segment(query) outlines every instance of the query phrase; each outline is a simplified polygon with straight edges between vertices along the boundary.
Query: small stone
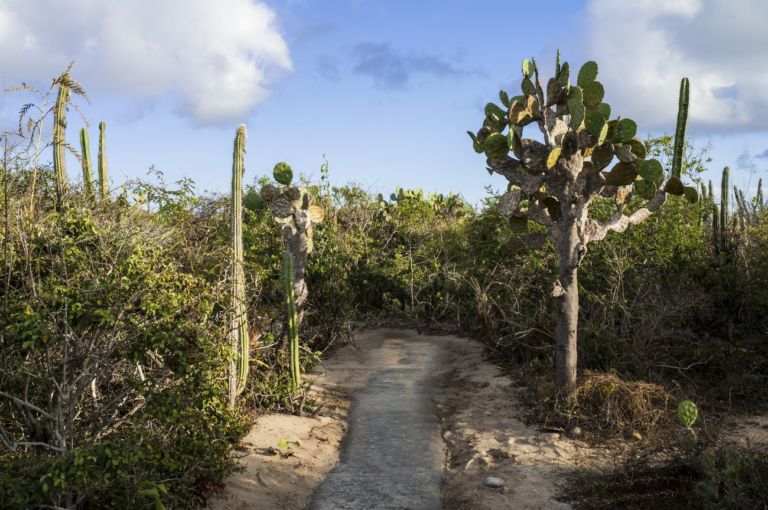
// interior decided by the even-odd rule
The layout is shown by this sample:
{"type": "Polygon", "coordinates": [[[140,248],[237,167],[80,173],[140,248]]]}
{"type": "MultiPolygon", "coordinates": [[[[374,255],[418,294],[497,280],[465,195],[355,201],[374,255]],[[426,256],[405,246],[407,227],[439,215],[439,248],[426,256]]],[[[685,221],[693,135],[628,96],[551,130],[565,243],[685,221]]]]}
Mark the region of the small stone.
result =
{"type": "Polygon", "coordinates": [[[506,482],[502,479],[497,477],[494,477],[490,476],[485,479],[485,485],[492,488],[500,488],[504,486],[506,482]]]}
{"type": "Polygon", "coordinates": [[[582,435],[582,430],[580,427],[576,426],[572,428],[570,432],[572,436],[578,437],[582,435]]]}
{"type": "Polygon", "coordinates": [[[640,440],[642,440],[642,436],[639,432],[635,431],[633,432],[632,433],[632,438],[639,441],[640,440]]]}

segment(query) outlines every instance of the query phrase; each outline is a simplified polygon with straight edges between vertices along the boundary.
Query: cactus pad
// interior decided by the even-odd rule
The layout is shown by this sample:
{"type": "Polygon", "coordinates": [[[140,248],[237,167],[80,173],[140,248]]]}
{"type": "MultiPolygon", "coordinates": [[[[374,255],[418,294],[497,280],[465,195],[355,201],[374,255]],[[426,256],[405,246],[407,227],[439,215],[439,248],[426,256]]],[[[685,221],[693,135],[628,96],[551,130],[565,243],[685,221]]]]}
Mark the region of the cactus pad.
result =
{"type": "Polygon", "coordinates": [[[534,67],[532,61],[528,59],[523,59],[521,67],[522,73],[524,77],[528,78],[532,76],[534,71],[534,67]]]}
{"type": "Polygon", "coordinates": [[[279,183],[285,185],[290,185],[293,177],[293,172],[291,166],[284,162],[280,162],[275,165],[273,172],[274,179],[279,183]]]}
{"type": "Polygon", "coordinates": [[[631,119],[626,118],[618,121],[613,131],[612,140],[614,143],[621,142],[628,142],[636,135],[637,129],[637,124],[631,119]]]}
{"type": "Polygon", "coordinates": [[[493,103],[489,103],[485,105],[484,111],[485,115],[489,117],[495,115],[497,118],[502,119],[506,117],[506,111],[505,111],[497,105],[493,103]]]}
{"type": "Polygon", "coordinates": [[[585,105],[591,107],[597,107],[601,102],[605,94],[603,86],[599,81],[593,81],[584,86],[583,87],[583,100],[585,105]]]}
{"type": "Polygon", "coordinates": [[[643,179],[637,179],[634,183],[634,190],[637,195],[644,199],[649,200],[653,198],[657,191],[657,187],[655,183],[649,180],[643,179]]]}
{"type": "Polygon", "coordinates": [[[561,86],[566,87],[569,85],[569,66],[568,62],[564,62],[561,66],[559,74],[557,76],[557,81],[561,86]]]}
{"type": "Polygon", "coordinates": [[[576,104],[573,108],[569,108],[571,114],[570,127],[575,130],[579,128],[584,120],[586,110],[584,106],[580,104],[576,104]]]}
{"type": "Polygon", "coordinates": [[[524,77],[521,83],[521,89],[524,94],[532,96],[536,94],[536,88],[533,83],[529,77],[524,77]]]}
{"type": "Polygon", "coordinates": [[[556,164],[559,157],[561,153],[561,147],[556,147],[552,149],[547,158],[546,165],[547,169],[553,168],[556,164]]]}
{"type": "MultiPolygon", "coordinates": [[[[587,131],[599,140],[604,131],[607,135],[607,125],[605,117],[598,111],[594,110],[586,113],[585,118],[585,126],[587,131]]],[[[602,143],[602,141],[598,141],[598,145],[602,143]]],[[[604,142],[604,135],[603,140],[604,142]]]]}
{"type": "Polygon", "coordinates": [[[683,400],[679,405],[677,409],[677,414],[679,419],[681,423],[684,427],[690,427],[694,424],[698,417],[698,409],[695,403],[689,400],[683,400]]]}
{"type": "Polygon", "coordinates": [[[684,186],[683,193],[686,199],[691,203],[697,203],[699,199],[699,194],[696,188],[689,186],[684,186]]]}
{"type": "Polygon", "coordinates": [[[640,163],[638,172],[640,176],[642,176],[644,180],[652,182],[658,185],[663,180],[664,172],[661,163],[655,159],[649,159],[651,160],[646,160],[640,163]]]}
{"type": "Polygon", "coordinates": [[[503,158],[508,153],[509,149],[508,141],[507,137],[499,133],[492,133],[485,141],[484,145],[486,154],[488,158],[496,159],[497,158],[503,158]]]}
{"type": "Polygon", "coordinates": [[[609,144],[602,144],[595,148],[592,153],[591,158],[592,163],[596,166],[596,168],[601,170],[609,165],[612,160],[614,156],[614,152],[612,146],[609,144]]]}
{"type": "Polygon", "coordinates": [[[611,108],[609,104],[605,103],[601,103],[596,107],[597,111],[601,112],[606,119],[610,119],[611,113],[611,108]]]}
{"type": "Polygon", "coordinates": [[[671,176],[665,185],[664,190],[667,193],[679,196],[682,196],[684,193],[684,188],[683,184],[680,179],[674,176],[671,176]]]}
{"type": "Polygon", "coordinates": [[[618,162],[606,176],[606,185],[619,186],[623,186],[628,185],[635,181],[638,174],[637,172],[637,168],[633,163],[618,162]]]}
{"type": "Polygon", "coordinates": [[[577,79],[577,84],[583,88],[596,79],[598,72],[598,64],[593,61],[588,61],[582,65],[579,71],[577,79]]]}
{"type": "Polygon", "coordinates": [[[500,90],[499,95],[500,102],[506,107],[504,108],[509,108],[510,104],[511,104],[510,99],[508,95],[504,90],[500,90]]]}

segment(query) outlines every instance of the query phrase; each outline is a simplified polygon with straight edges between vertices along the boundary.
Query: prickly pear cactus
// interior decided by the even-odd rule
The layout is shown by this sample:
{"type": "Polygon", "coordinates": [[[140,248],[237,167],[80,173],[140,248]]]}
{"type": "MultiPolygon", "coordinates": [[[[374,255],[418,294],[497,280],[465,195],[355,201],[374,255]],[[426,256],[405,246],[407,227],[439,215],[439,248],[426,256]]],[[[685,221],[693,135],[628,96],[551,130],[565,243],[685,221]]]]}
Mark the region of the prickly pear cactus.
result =
{"type": "Polygon", "coordinates": [[[698,411],[697,406],[693,402],[689,400],[685,400],[680,403],[677,409],[678,418],[681,423],[684,427],[690,427],[694,424],[698,417],[698,411]]]}
{"type": "MultiPolygon", "coordinates": [[[[590,242],[602,240],[610,232],[623,232],[631,225],[642,222],[661,207],[669,194],[684,196],[692,201],[698,199],[698,191],[682,183],[683,153],[688,104],[688,79],[681,82],[673,164],[665,184],[665,173],[659,161],[648,158],[644,143],[637,138],[638,126],[633,120],[623,117],[611,119],[612,109],[604,102],[605,92],[603,85],[597,80],[599,68],[595,62],[587,62],[579,69],[575,85],[571,83],[570,65],[561,61],[558,51],[554,77],[542,82],[538,66],[533,59],[523,61],[519,93],[500,91],[499,96],[502,106],[490,103],[485,106],[482,124],[478,131],[468,132],[475,152],[485,155],[487,171],[504,176],[510,184],[507,194],[500,201],[511,221],[526,226],[529,219],[543,225],[558,254],[560,269],[552,294],[557,299],[558,319],[555,333],[556,345],[556,384],[560,390],[572,390],[576,380],[576,336],[578,317],[578,286],[576,273],[590,242]],[[589,216],[589,205],[601,197],[612,198],[617,209],[608,219],[596,219],[589,216]],[[534,137],[524,138],[524,129],[533,124],[538,132],[534,137]]],[[[529,232],[516,243],[527,248],[541,246],[541,232],[529,232]]]]}
{"type": "Polygon", "coordinates": [[[273,173],[275,179],[281,186],[270,184],[263,186],[260,193],[260,201],[252,196],[249,201],[261,207],[262,203],[268,206],[272,215],[281,228],[281,232],[285,246],[286,253],[291,259],[295,305],[298,316],[298,324],[302,322],[304,307],[308,294],[304,276],[307,257],[313,250],[313,225],[323,222],[324,209],[313,204],[312,199],[307,190],[292,185],[293,171],[289,164],[281,162],[275,165],[273,173]]]}

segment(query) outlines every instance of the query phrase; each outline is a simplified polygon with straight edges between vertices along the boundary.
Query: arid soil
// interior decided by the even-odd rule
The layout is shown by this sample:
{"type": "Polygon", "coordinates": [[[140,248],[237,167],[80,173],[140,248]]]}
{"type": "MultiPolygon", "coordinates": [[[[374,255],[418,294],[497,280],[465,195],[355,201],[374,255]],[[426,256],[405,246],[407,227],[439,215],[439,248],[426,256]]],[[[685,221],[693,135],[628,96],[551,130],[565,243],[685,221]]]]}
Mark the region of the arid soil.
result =
{"type": "Polygon", "coordinates": [[[358,333],[353,344],[339,349],[307,378],[313,380],[312,397],[322,403],[316,418],[274,414],[259,417],[237,453],[244,470],[229,478],[223,492],[208,502],[211,508],[222,510],[253,508],[298,509],[308,507],[316,490],[339,461],[348,424],[347,420],[356,390],[364,389],[371,378],[402,363],[408,342],[427,343],[433,355],[412,359],[408,363],[431,363],[429,370],[434,370],[434,403],[438,418],[435,422],[444,441],[445,458],[442,489],[443,507],[447,509],[556,509],[570,507],[559,500],[565,474],[593,455],[586,444],[552,431],[539,431],[521,422],[521,389],[482,356],[482,345],[471,340],[450,336],[420,336],[412,330],[380,329],[358,333]],[[503,486],[495,489],[486,485],[487,477],[501,478],[503,486]]]}

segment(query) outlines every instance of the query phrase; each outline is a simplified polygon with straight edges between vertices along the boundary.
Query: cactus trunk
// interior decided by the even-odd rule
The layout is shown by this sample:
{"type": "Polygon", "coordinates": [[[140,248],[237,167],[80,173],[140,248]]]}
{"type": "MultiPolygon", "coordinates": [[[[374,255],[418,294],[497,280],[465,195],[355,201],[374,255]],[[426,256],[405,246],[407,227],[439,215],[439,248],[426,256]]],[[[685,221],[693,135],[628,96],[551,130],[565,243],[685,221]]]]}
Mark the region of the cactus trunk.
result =
{"type": "Polygon", "coordinates": [[[65,72],[59,79],[59,89],[57,98],[54,109],[53,144],[53,157],[56,193],[56,205],[59,210],[63,209],[65,205],[67,189],[67,175],[65,155],[66,151],[65,133],[67,124],[66,117],[66,112],[70,94],[69,83],[69,73],[65,72]]]}
{"type": "Polygon", "coordinates": [[[283,258],[282,267],[282,277],[286,308],[289,342],[289,363],[291,375],[291,382],[293,390],[297,391],[301,383],[301,374],[299,350],[298,321],[293,281],[293,266],[290,255],[286,253],[283,258]]]}
{"type": "Polygon", "coordinates": [[[245,388],[249,367],[249,339],[243,261],[242,218],[242,178],[244,171],[245,142],[247,134],[245,125],[241,125],[237,130],[234,143],[232,177],[231,207],[232,249],[232,271],[231,298],[232,314],[230,328],[230,341],[233,352],[236,353],[230,365],[229,389],[230,405],[234,407],[235,399],[245,388]]]}
{"type": "Polygon", "coordinates": [[[82,159],[83,179],[83,186],[85,194],[90,198],[92,198],[94,193],[92,168],[90,155],[89,138],[87,129],[85,127],[80,130],[81,155],[82,159]]]}
{"type": "Polygon", "coordinates": [[[98,159],[98,169],[100,193],[100,198],[103,200],[107,198],[109,192],[108,185],[108,172],[105,145],[105,134],[106,124],[102,121],[99,125],[99,136],[98,159]]]}

